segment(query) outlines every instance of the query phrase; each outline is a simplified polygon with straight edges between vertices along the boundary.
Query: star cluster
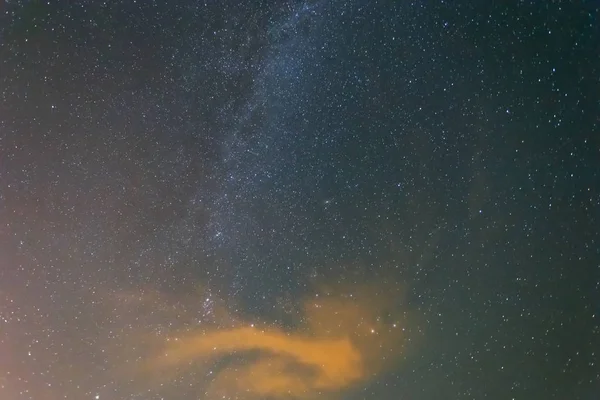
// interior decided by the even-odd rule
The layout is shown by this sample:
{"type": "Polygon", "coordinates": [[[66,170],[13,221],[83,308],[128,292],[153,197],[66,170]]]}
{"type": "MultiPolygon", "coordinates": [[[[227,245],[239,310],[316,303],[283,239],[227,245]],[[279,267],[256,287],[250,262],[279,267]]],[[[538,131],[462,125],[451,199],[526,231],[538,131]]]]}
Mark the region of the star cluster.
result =
{"type": "Polygon", "coordinates": [[[0,1],[0,399],[62,399],[344,399],[596,399],[600,392],[600,9],[595,1],[516,2],[378,1],[81,1],[0,1]]]}

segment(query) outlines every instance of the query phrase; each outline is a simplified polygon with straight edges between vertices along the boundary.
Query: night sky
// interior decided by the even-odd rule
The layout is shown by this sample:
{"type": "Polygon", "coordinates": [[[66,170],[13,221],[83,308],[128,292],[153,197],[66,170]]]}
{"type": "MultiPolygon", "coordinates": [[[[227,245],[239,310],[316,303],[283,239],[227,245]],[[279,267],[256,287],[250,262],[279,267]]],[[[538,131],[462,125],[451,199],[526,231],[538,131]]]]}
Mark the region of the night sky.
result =
{"type": "Polygon", "coordinates": [[[600,4],[596,1],[333,1],[55,0],[51,1],[0,1],[0,400],[81,400],[393,400],[488,399],[493,400],[600,399],[600,4]]]}

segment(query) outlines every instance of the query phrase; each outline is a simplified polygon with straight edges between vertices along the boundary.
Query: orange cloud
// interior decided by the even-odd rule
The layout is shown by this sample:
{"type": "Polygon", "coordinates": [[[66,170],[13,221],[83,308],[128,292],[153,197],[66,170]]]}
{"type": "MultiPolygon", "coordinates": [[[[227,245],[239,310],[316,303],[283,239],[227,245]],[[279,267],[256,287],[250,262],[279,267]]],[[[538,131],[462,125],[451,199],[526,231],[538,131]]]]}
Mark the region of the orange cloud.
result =
{"type": "Polygon", "coordinates": [[[333,393],[366,381],[396,361],[402,349],[403,341],[401,326],[405,323],[403,313],[398,314],[397,300],[401,299],[397,289],[391,292],[383,290],[381,285],[371,287],[326,289],[303,302],[303,310],[299,315],[301,322],[294,329],[286,330],[271,326],[260,327],[247,321],[226,329],[215,327],[170,338],[162,347],[159,354],[148,361],[146,368],[159,376],[171,372],[180,373],[187,368],[191,369],[202,367],[209,369],[213,363],[226,360],[225,365],[217,368],[205,398],[219,398],[226,396],[241,398],[288,398],[307,399],[323,393],[333,393]]]}
{"type": "Polygon", "coordinates": [[[275,329],[263,331],[253,327],[243,327],[203,334],[195,335],[175,341],[165,349],[165,354],[155,361],[158,368],[175,367],[188,364],[192,361],[208,361],[239,352],[261,351],[264,355],[249,365],[219,376],[219,382],[215,387],[218,392],[225,390],[246,391],[261,395],[278,395],[307,393],[318,390],[335,390],[359,379],[364,375],[361,355],[347,337],[333,338],[315,338],[299,335],[291,335],[275,329]],[[301,367],[306,372],[293,371],[296,366],[301,367]]]}

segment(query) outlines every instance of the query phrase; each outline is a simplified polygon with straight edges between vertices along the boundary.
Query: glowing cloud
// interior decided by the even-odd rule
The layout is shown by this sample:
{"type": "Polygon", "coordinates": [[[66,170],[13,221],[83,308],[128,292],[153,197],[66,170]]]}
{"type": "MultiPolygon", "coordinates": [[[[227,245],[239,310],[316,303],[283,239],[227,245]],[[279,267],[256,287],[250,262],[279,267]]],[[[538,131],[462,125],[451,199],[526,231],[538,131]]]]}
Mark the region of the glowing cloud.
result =
{"type": "Polygon", "coordinates": [[[368,288],[336,290],[326,290],[305,300],[299,318],[302,322],[290,330],[269,326],[260,326],[245,322],[238,322],[235,326],[225,329],[217,326],[169,338],[156,356],[150,359],[143,369],[159,376],[183,373],[185,369],[207,368],[216,363],[212,380],[208,385],[207,398],[227,396],[242,398],[310,398],[323,393],[337,392],[366,381],[396,360],[403,343],[400,326],[406,322],[397,313],[398,291],[390,293],[381,290],[381,285],[368,288]]]}

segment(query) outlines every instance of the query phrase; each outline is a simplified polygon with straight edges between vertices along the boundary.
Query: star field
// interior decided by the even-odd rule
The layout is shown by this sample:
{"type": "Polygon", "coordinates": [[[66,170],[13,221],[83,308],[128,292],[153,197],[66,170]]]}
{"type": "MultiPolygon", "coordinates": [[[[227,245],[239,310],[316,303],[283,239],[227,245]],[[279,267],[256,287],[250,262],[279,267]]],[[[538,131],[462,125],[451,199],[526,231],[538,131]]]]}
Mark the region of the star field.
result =
{"type": "Polygon", "coordinates": [[[102,399],[309,400],[488,399],[494,400],[597,399],[600,391],[600,7],[596,1],[513,2],[379,1],[83,1],[0,1],[0,398],[8,400],[102,399]]]}

